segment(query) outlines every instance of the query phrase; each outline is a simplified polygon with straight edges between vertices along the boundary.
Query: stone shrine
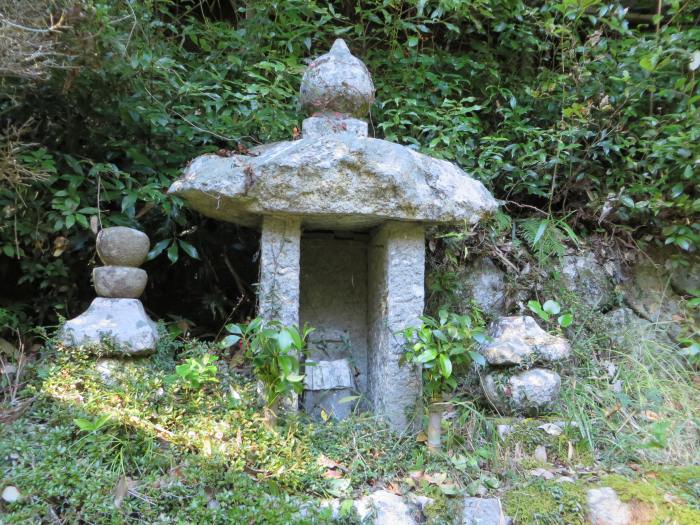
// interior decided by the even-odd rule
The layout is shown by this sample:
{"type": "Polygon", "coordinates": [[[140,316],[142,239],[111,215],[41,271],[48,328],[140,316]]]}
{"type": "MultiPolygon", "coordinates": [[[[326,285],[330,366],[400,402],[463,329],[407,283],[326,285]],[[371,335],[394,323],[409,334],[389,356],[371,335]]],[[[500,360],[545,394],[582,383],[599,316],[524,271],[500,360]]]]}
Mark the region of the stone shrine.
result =
{"type": "Polygon", "coordinates": [[[399,332],[408,326],[417,324],[424,307],[425,226],[439,224],[476,223],[483,215],[496,210],[497,202],[482,184],[448,161],[435,159],[395,143],[368,137],[367,115],[374,100],[374,84],[364,64],[351,54],[345,42],[337,39],[329,53],[312,62],[303,76],[300,92],[301,106],[308,116],[303,122],[301,139],[256,147],[247,155],[219,156],[211,153],[194,159],[168,191],[183,198],[190,207],[207,216],[261,230],[258,306],[260,316],[290,324],[308,324],[316,328],[310,346],[311,358],[320,364],[306,369],[305,409],[313,414],[321,409],[340,418],[349,412],[338,403],[338,398],[360,393],[365,406],[386,419],[396,431],[413,424],[421,391],[420,371],[401,362],[403,339],[399,332]]]}
{"type": "Polygon", "coordinates": [[[93,283],[98,296],[83,314],[66,322],[60,334],[63,344],[69,346],[98,345],[106,339],[111,340],[117,353],[131,355],[145,354],[154,350],[159,337],[156,325],[147,315],[139,298],[145,289],[148,277],[146,272],[138,267],[144,262],[149,252],[150,242],[147,235],[135,229],[124,227],[108,227],[99,232],[96,243],[98,254],[105,266],[93,268],[93,283]]]}

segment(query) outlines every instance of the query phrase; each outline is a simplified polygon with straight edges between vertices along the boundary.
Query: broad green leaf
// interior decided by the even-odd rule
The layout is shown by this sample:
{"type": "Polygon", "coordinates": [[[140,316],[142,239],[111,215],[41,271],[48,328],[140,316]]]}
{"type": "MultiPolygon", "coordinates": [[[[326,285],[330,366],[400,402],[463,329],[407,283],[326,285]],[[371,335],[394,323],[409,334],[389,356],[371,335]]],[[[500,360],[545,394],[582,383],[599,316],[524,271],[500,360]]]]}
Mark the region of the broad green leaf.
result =
{"type": "Polygon", "coordinates": [[[439,359],[439,363],[441,375],[446,378],[450,377],[452,373],[452,363],[449,357],[444,354],[440,354],[439,359]]]}
{"type": "Polygon", "coordinates": [[[573,316],[571,313],[567,313],[558,317],[558,323],[562,328],[566,328],[568,327],[572,324],[573,320],[573,316]]]}
{"type": "Polygon", "coordinates": [[[282,329],[275,337],[281,350],[285,351],[292,347],[294,341],[292,337],[287,329],[282,329]]]}
{"type": "Polygon", "coordinates": [[[428,348],[416,357],[415,362],[418,363],[426,363],[435,359],[437,355],[437,350],[433,348],[428,348]]]}
{"type": "Polygon", "coordinates": [[[561,310],[559,303],[553,300],[547,300],[542,307],[543,310],[548,313],[552,315],[554,315],[558,314],[561,310]]]}

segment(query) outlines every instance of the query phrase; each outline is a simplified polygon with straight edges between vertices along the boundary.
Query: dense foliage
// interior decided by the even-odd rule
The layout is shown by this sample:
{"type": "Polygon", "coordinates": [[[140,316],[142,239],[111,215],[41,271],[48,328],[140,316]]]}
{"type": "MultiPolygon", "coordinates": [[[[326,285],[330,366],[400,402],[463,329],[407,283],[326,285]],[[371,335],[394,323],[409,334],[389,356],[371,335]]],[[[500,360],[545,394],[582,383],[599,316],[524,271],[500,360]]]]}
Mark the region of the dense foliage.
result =
{"type": "Polygon", "coordinates": [[[81,0],[30,2],[0,2],[6,18],[0,19],[4,36],[39,38],[35,32],[6,24],[13,16],[20,26],[46,28],[43,37],[55,54],[23,75],[20,67],[27,58],[0,48],[0,115],[3,138],[0,156],[0,277],[4,283],[0,301],[13,303],[18,322],[51,322],[55,311],[67,316],[76,314],[91,296],[87,267],[94,256],[93,235],[100,225],[133,225],[148,231],[154,244],[147,301],[161,318],[171,314],[185,331],[193,322],[179,317],[185,312],[194,320],[240,318],[252,311],[256,240],[251,232],[214,223],[190,212],[164,192],[192,156],[221,149],[242,151],[258,143],[291,138],[302,119],[297,107],[297,87],[307,60],[326,51],[334,39],[342,36],[373,73],[378,95],[370,120],[375,134],[454,161],[487,184],[515,216],[536,206],[555,221],[564,218],[578,233],[599,229],[640,240],[670,243],[687,252],[700,248],[698,173],[700,155],[697,74],[700,64],[700,6],[691,0],[640,2],[481,0],[413,0],[243,2],[150,0],[144,2],[81,0]]]}

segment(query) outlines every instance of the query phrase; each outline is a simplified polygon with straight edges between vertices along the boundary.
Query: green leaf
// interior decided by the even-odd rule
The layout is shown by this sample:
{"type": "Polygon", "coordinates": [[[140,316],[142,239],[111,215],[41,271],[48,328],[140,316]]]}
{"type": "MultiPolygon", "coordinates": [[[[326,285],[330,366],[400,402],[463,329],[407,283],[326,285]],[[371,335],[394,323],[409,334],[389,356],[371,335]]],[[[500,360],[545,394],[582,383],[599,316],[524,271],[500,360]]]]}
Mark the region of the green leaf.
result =
{"type": "Polygon", "coordinates": [[[486,366],[487,362],[484,356],[478,352],[472,351],[470,351],[469,354],[473,361],[480,366],[486,366]]]}
{"type": "Polygon", "coordinates": [[[439,364],[441,375],[446,378],[450,377],[452,373],[452,363],[448,356],[444,354],[440,354],[439,359],[439,364]]]}
{"type": "Polygon", "coordinates": [[[556,314],[560,313],[561,309],[559,303],[553,300],[549,300],[544,303],[544,304],[542,308],[544,311],[552,315],[556,315],[556,314]]]}
{"type": "Polygon", "coordinates": [[[533,246],[537,244],[538,242],[542,237],[546,230],[548,225],[548,220],[542,220],[538,228],[532,243],[533,246]]]}
{"type": "Polygon", "coordinates": [[[295,372],[291,373],[286,376],[286,380],[290,382],[295,383],[301,382],[304,378],[304,375],[301,375],[295,372]]]}
{"type": "Polygon", "coordinates": [[[179,257],[179,253],[178,244],[174,242],[170,245],[170,246],[167,252],[167,256],[169,260],[173,263],[177,262],[177,261],[179,257]]]}
{"type": "Polygon", "coordinates": [[[172,241],[172,239],[165,239],[158,242],[148,254],[147,260],[152,260],[162,253],[172,241]]]}
{"type": "Polygon", "coordinates": [[[224,337],[221,342],[221,343],[223,347],[228,347],[233,346],[239,342],[241,338],[237,335],[231,335],[224,337]]]}
{"type": "Polygon", "coordinates": [[[651,72],[655,70],[655,57],[652,55],[646,55],[640,59],[639,64],[644,70],[651,72]]]}
{"type": "Polygon", "coordinates": [[[178,240],[178,243],[185,253],[190,257],[194,259],[199,259],[199,255],[197,249],[192,245],[182,240],[178,240]]]}
{"type": "Polygon", "coordinates": [[[281,350],[285,351],[292,347],[293,343],[293,339],[292,337],[287,329],[282,329],[275,337],[275,338],[281,350]]]}
{"type": "Polygon", "coordinates": [[[559,316],[557,320],[559,325],[563,328],[567,328],[568,327],[572,324],[573,320],[573,316],[571,313],[567,313],[560,316],[559,316]]]}
{"type": "Polygon", "coordinates": [[[416,357],[414,361],[416,363],[426,363],[434,360],[437,356],[437,350],[433,348],[428,348],[416,357]]]}

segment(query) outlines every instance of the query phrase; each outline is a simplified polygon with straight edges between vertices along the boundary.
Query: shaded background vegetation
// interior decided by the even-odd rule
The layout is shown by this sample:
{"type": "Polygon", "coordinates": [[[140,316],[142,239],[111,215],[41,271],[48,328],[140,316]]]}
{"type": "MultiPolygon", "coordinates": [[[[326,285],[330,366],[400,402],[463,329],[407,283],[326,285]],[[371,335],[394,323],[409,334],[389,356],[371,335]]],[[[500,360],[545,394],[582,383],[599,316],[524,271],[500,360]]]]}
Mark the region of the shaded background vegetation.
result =
{"type": "Polygon", "coordinates": [[[93,297],[89,275],[95,261],[94,236],[99,226],[126,225],[143,229],[151,236],[154,258],[145,265],[151,279],[143,301],[154,315],[202,335],[215,333],[227,318],[242,319],[254,306],[257,240],[255,232],[206,219],[164,192],[189,160],[199,154],[224,149],[241,151],[260,143],[291,139],[302,118],[297,106],[298,86],[307,61],[327,50],[335,38],[342,37],[373,73],[378,101],[369,117],[374,134],[458,163],[505,201],[505,212],[516,218],[532,214],[570,225],[579,234],[599,232],[629,243],[673,243],[681,254],[700,248],[698,171],[700,162],[697,74],[700,67],[700,5],[692,0],[638,2],[479,0],[280,1],[56,1],[0,0],[0,284],[0,306],[6,311],[0,325],[50,324],[80,312],[93,297]]]}

